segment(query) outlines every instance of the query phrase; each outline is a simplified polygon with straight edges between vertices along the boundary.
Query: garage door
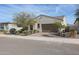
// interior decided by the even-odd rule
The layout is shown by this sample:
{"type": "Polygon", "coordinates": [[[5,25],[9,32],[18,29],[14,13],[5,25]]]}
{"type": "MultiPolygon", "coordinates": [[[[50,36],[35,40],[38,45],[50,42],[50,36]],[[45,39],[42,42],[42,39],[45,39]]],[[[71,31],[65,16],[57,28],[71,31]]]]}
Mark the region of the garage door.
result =
{"type": "Polygon", "coordinates": [[[56,32],[57,30],[58,29],[54,28],[52,24],[42,24],[42,31],[45,32],[56,32]]]}

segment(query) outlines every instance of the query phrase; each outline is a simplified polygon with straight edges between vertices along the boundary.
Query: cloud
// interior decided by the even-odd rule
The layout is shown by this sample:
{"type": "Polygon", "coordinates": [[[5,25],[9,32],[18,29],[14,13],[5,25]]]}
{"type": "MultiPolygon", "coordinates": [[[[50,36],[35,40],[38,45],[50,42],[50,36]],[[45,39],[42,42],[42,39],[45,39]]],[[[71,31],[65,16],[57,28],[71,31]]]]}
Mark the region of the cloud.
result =
{"type": "MultiPolygon", "coordinates": [[[[78,5],[75,5],[71,4],[73,5],[69,4],[71,5],[66,4],[68,5],[64,4],[0,4],[0,14],[0,21],[5,21],[12,20],[12,17],[15,13],[23,11],[35,14],[36,16],[42,14],[53,16],[56,16],[61,15],[59,16],[63,15],[68,16],[73,16],[74,17],[75,9],[77,9],[78,5]],[[3,20],[1,20],[1,19],[5,19],[3,20]]],[[[69,17],[67,18],[72,20],[73,18],[71,17],[69,17]]]]}

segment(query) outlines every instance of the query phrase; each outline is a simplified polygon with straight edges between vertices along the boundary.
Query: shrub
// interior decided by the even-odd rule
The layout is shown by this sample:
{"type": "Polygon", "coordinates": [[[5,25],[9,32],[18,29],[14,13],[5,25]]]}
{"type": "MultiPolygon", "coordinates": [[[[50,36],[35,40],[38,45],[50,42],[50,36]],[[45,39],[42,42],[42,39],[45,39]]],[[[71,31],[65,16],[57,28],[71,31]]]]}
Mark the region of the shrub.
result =
{"type": "Polygon", "coordinates": [[[4,34],[8,34],[8,31],[4,30],[3,32],[4,34]]]}
{"type": "Polygon", "coordinates": [[[0,33],[4,34],[2,33],[6,34],[9,32],[5,30],[0,30],[0,33]]]}
{"type": "Polygon", "coordinates": [[[19,35],[20,34],[20,30],[16,31],[16,34],[19,35]]]}
{"type": "Polygon", "coordinates": [[[28,35],[28,31],[26,30],[25,29],[22,33],[26,35],[28,35]]]}
{"type": "Polygon", "coordinates": [[[33,30],[30,30],[28,33],[29,35],[33,33],[33,30]]]}
{"type": "Polygon", "coordinates": [[[30,31],[23,29],[16,31],[17,36],[18,34],[25,35],[29,35],[34,33],[38,33],[40,31],[36,30],[30,30],[30,31]]]}
{"type": "Polygon", "coordinates": [[[37,30],[30,30],[30,32],[31,34],[40,32],[37,30]]]}
{"type": "Polygon", "coordinates": [[[77,34],[77,31],[75,29],[71,29],[70,32],[70,37],[71,37],[75,38],[77,34]]]}
{"type": "Polygon", "coordinates": [[[20,33],[21,33],[25,30],[21,29],[17,31],[19,32],[20,33]]]}
{"type": "Polygon", "coordinates": [[[27,35],[33,34],[32,33],[32,31],[28,31],[26,30],[22,32],[22,34],[27,35]]]}
{"type": "Polygon", "coordinates": [[[33,30],[33,33],[38,33],[40,31],[36,30],[33,30]]]}
{"type": "Polygon", "coordinates": [[[11,28],[9,32],[11,33],[9,34],[16,34],[16,29],[15,28],[11,28]]]}
{"type": "Polygon", "coordinates": [[[20,33],[23,33],[23,31],[27,31],[27,27],[25,28],[23,28],[17,31],[20,33]]]}

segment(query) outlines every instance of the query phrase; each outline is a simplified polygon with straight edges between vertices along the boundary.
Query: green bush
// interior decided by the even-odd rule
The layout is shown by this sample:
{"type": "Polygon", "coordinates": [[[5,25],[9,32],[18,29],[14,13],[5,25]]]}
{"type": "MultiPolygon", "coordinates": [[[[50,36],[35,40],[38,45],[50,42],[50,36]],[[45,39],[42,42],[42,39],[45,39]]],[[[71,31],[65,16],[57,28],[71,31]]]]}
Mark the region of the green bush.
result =
{"type": "Polygon", "coordinates": [[[30,32],[31,34],[40,32],[37,30],[30,30],[30,32]]]}
{"type": "Polygon", "coordinates": [[[26,30],[25,29],[22,33],[26,35],[28,35],[28,31],[26,30]]]}
{"type": "Polygon", "coordinates": [[[33,31],[31,29],[28,33],[29,35],[33,33],[33,31]]]}
{"type": "Polygon", "coordinates": [[[38,33],[40,31],[36,30],[32,30],[28,31],[29,30],[20,29],[22,30],[19,30],[15,33],[18,35],[19,34],[26,35],[30,35],[34,33],[38,33]]]}
{"type": "Polygon", "coordinates": [[[28,35],[32,34],[32,31],[28,31],[26,30],[22,32],[24,35],[28,35]]]}
{"type": "Polygon", "coordinates": [[[19,33],[21,33],[25,30],[23,29],[18,30],[19,33]]]}
{"type": "Polygon", "coordinates": [[[17,30],[16,33],[17,35],[21,34],[20,30],[17,30]]]}
{"type": "Polygon", "coordinates": [[[29,29],[25,28],[23,28],[18,31],[21,33],[24,31],[27,31],[29,29]]]}
{"type": "Polygon", "coordinates": [[[33,30],[34,33],[38,33],[40,31],[36,30],[33,30]]]}

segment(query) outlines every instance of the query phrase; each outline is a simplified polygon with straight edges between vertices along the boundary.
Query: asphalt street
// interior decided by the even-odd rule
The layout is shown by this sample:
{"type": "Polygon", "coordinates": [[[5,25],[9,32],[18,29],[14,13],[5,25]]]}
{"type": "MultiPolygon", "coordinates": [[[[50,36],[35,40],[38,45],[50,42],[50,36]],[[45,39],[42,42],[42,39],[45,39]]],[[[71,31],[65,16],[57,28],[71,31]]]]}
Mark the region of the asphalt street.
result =
{"type": "Polygon", "coordinates": [[[8,38],[0,37],[0,55],[78,55],[79,53],[79,45],[73,44],[60,43],[54,42],[41,41],[33,40],[17,39],[15,38],[8,38]]]}

